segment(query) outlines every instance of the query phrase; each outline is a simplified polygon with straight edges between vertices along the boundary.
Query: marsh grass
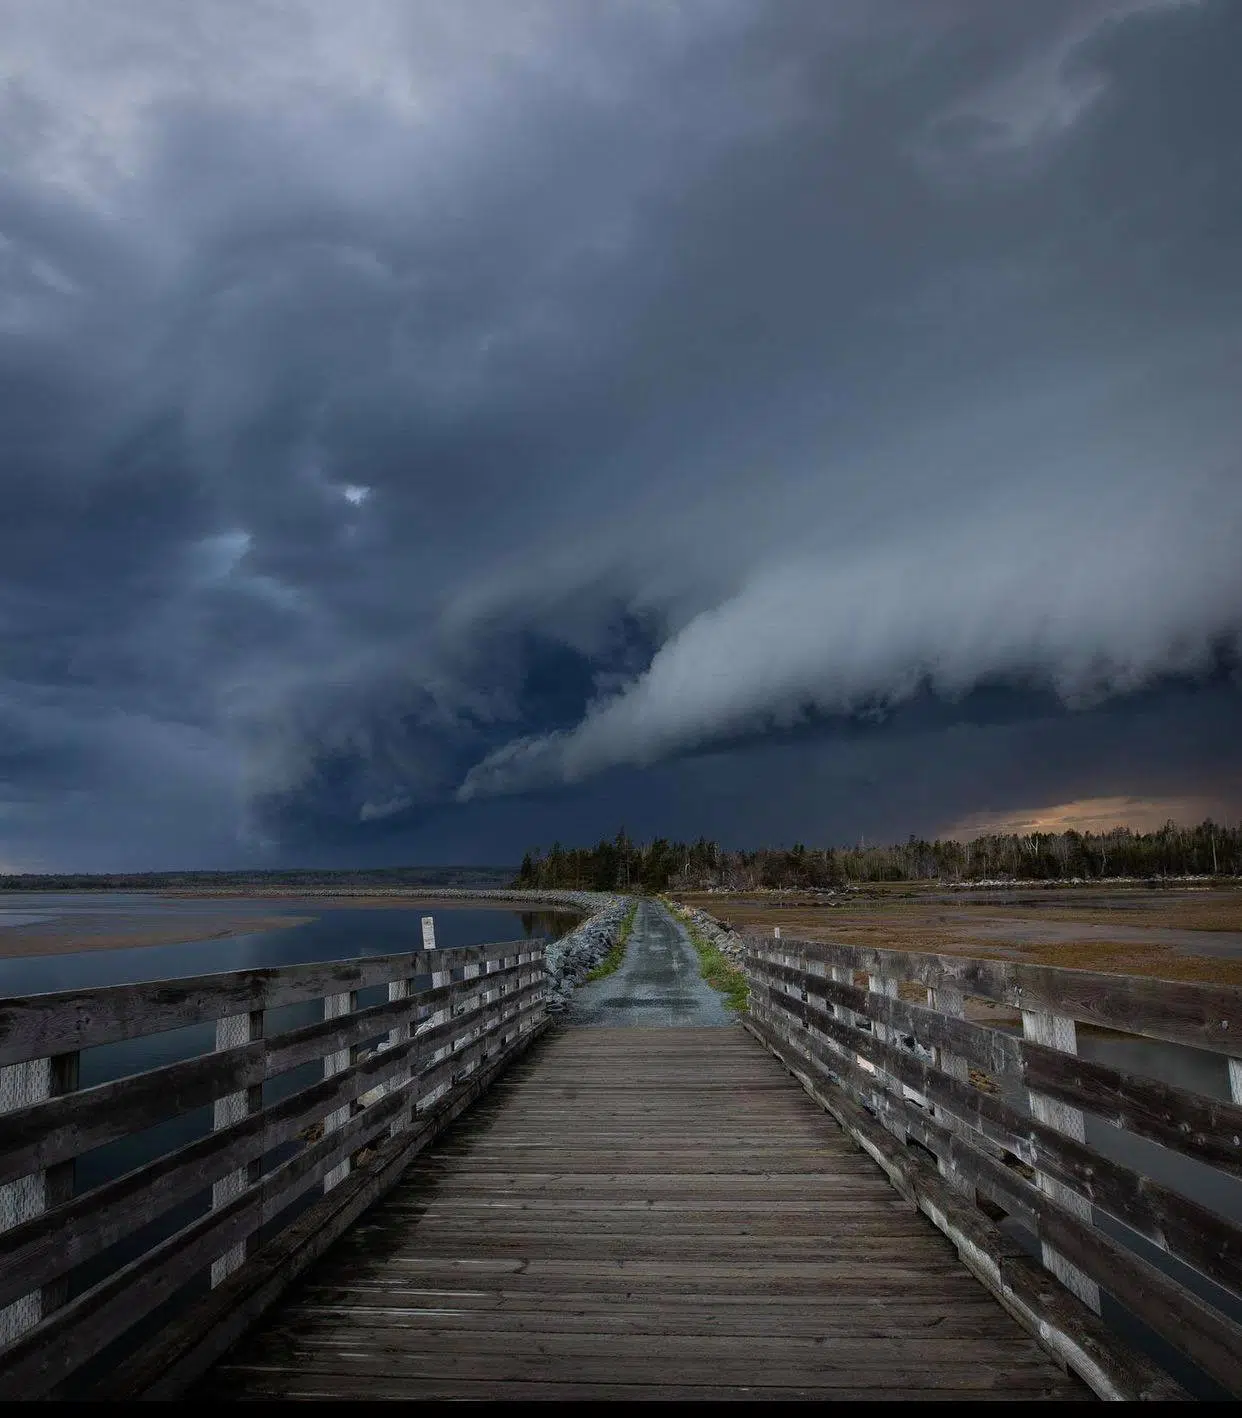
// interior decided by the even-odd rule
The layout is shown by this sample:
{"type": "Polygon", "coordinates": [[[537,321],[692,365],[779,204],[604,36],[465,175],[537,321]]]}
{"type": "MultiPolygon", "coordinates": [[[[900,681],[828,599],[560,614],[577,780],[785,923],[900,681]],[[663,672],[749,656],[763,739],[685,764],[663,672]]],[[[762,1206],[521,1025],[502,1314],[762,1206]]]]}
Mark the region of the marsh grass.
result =
{"type": "MultiPolygon", "coordinates": [[[[790,900],[782,904],[760,894],[727,896],[686,893],[684,900],[707,910],[738,931],[770,936],[773,925],[779,925],[785,938],[1003,960],[1171,980],[1242,985],[1242,953],[1196,953],[1190,941],[1179,945],[1136,938],[1138,928],[1242,932],[1242,890],[1220,887],[1214,893],[1221,899],[1201,903],[1190,893],[1173,888],[1161,893],[1140,888],[1125,894],[1128,906],[1105,910],[1089,902],[1107,896],[1103,887],[1049,894],[1041,906],[967,898],[945,902],[943,892],[928,892],[923,899],[896,899],[896,891],[845,902],[790,900]],[[1079,938],[1048,939],[1048,926],[1062,933],[1075,926],[1082,928],[1079,938]],[[975,921],[1008,928],[985,936],[971,932],[975,921]],[[1124,926],[1130,940],[1109,939],[1110,925],[1124,926]]],[[[903,886],[904,895],[914,898],[910,886],[903,886]]]]}
{"type": "Polygon", "coordinates": [[[638,902],[634,900],[624,918],[616,940],[600,963],[587,975],[585,983],[590,983],[605,978],[619,969],[624,960],[638,907],[638,902]]]}
{"type": "Polygon", "coordinates": [[[709,986],[723,995],[726,1008],[739,1013],[747,1011],[749,999],[749,989],[744,972],[728,960],[721,951],[707,940],[688,917],[682,914],[675,904],[665,898],[665,903],[685,926],[700,963],[700,974],[709,986]]]}

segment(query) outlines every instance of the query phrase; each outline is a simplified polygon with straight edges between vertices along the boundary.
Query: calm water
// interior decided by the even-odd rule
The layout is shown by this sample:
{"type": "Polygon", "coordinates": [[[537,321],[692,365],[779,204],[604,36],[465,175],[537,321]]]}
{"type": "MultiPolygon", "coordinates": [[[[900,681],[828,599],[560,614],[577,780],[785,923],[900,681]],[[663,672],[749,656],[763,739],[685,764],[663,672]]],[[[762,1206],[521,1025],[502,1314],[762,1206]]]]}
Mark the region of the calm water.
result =
{"type": "MultiPolygon", "coordinates": [[[[222,930],[231,918],[314,917],[303,924],[214,939],[132,948],[98,948],[71,954],[0,959],[0,997],[132,983],[235,970],[422,951],[422,916],[432,915],[439,949],[561,935],[579,919],[571,914],[465,907],[328,907],[315,900],[182,900],[139,895],[50,894],[0,898],[0,929],[56,925],[85,938],[192,919],[200,929],[205,918],[218,918],[222,930]]],[[[78,1195],[205,1135],[212,1128],[211,1108],[199,1108],[173,1116],[156,1126],[80,1155],[74,1165],[74,1189],[78,1195]]],[[[212,1051],[215,1040],[214,1021],[81,1051],[78,1086],[84,1088],[212,1051]]],[[[71,1286],[76,1294],[210,1208],[210,1190],[206,1190],[74,1272],[71,1286]]],[[[322,1065],[312,1062],[268,1080],[262,1088],[265,1106],[315,1082],[322,1076],[322,1065]]],[[[322,1003],[311,1001],[268,1011],[265,1031],[271,1035],[320,1019],[322,1003]]],[[[387,999],[386,985],[358,992],[360,1008],[387,999]]],[[[263,1170],[269,1170],[298,1149],[294,1143],[267,1154],[263,1170]]],[[[320,1190],[312,1188],[292,1210],[310,1203],[320,1190]]]]}
{"type": "Polygon", "coordinates": [[[287,917],[316,916],[306,924],[208,940],[130,948],[102,948],[72,954],[0,959],[0,995],[17,995],[171,978],[181,976],[420,950],[422,915],[433,915],[438,947],[448,948],[563,933],[577,919],[569,915],[464,907],[323,907],[320,902],[276,900],[183,901],[117,896],[101,901],[86,894],[55,896],[45,902],[0,900],[0,928],[81,919],[85,935],[173,922],[182,914],[201,922],[204,916],[218,915],[222,923],[239,916],[287,917]]]}

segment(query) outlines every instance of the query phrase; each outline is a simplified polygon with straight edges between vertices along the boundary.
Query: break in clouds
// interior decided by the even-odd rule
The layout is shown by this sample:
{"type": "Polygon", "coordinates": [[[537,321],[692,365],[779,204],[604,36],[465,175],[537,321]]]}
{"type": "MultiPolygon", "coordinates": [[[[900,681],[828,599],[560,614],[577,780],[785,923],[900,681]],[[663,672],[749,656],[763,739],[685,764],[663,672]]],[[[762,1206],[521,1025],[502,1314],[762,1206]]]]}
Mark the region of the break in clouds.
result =
{"type": "Polygon", "coordinates": [[[530,839],[631,827],[726,836],[782,832],[770,795],[788,792],[790,837],[937,829],[964,816],[1101,794],[1242,798],[1235,675],[1242,629],[1242,195],[1239,7],[1230,3],[626,3],[67,3],[6,0],[0,4],[0,868],[206,864],[375,853],[513,859],[530,839]]]}

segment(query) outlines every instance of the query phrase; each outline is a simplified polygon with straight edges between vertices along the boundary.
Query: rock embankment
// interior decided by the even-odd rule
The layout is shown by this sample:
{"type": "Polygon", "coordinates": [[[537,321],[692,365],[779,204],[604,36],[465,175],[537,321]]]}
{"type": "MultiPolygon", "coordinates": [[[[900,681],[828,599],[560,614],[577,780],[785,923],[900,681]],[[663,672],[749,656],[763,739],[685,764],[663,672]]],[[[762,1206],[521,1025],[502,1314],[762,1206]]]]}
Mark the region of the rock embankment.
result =
{"type": "Polygon", "coordinates": [[[630,898],[599,893],[580,893],[590,897],[595,913],[569,933],[548,945],[544,965],[550,980],[546,1007],[550,1013],[558,1013],[564,1010],[574,989],[601,963],[617,939],[631,903],[630,898]]]}
{"type": "Polygon", "coordinates": [[[675,913],[692,926],[708,943],[716,948],[731,964],[741,967],[743,959],[743,943],[740,935],[714,917],[697,908],[678,903],[669,903],[675,913]]]}

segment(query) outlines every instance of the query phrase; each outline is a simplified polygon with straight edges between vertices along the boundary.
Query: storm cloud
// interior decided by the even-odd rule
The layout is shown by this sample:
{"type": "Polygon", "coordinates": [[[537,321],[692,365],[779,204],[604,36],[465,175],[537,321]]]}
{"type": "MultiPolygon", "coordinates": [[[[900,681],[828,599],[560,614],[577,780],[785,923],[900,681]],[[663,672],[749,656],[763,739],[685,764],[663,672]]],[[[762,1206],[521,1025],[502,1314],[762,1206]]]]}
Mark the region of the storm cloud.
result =
{"type": "Polygon", "coordinates": [[[1242,183],[1241,11],[1230,3],[600,3],[68,3],[0,3],[0,867],[215,865],[247,860],[514,859],[528,841],[614,829],[716,833],[734,841],[934,830],[967,817],[1095,796],[1211,799],[1220,813],[1242,813],[1238,667],[1242,648],[1242,183]]]}

